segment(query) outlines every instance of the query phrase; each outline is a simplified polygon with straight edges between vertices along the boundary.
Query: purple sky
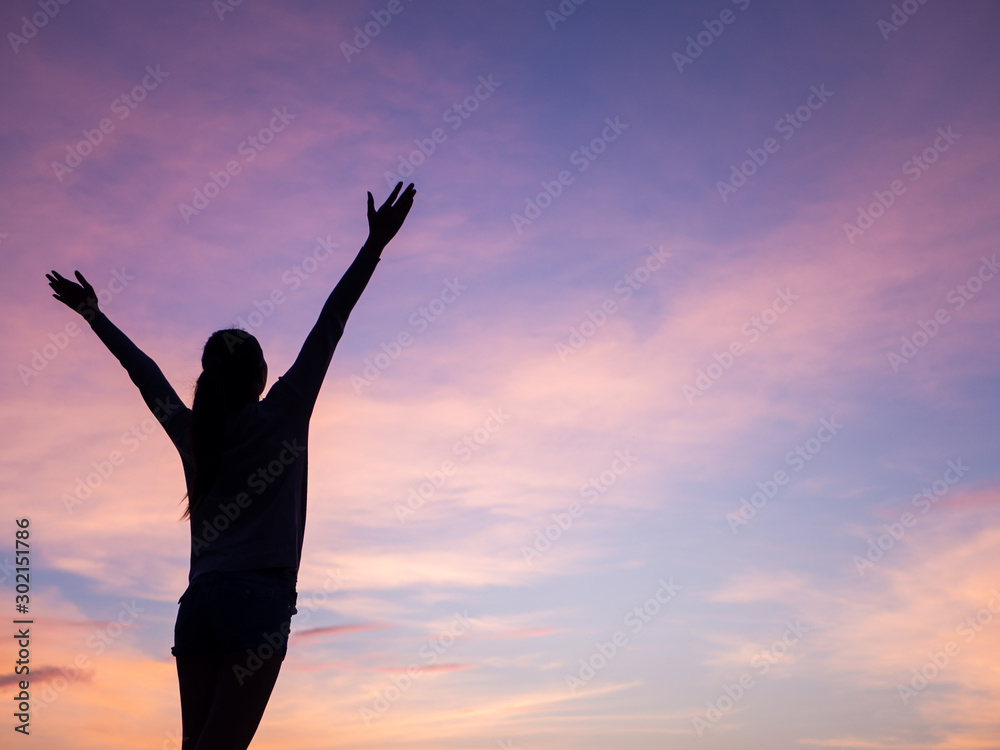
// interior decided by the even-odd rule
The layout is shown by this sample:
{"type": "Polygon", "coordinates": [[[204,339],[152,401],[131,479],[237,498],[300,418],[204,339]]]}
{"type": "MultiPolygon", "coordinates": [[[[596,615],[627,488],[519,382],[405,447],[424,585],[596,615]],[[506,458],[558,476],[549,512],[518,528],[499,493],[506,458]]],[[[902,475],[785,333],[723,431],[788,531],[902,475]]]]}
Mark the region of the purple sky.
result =
{"type": "MultiPolygon", "coordinates": [[[[30,518],[32,553],[32,745],[36,748],[178,747],[179,703],[170,643],[189,553],[180,459],[121,368],[77,316],[51,298],[44,273],[81,271],[101,291],[106,314],[156,361],[188,404],[207,335],[237,322],[260,338],[273,382],[290,365],[329,292],[366,237],[365,191],[383,201],[396,177],[417,183],[417,201],[350,318],[311,422],[309,516],[290,651],[253,748],[363,748],[988,748],[1000,738],[1000,519],[997,452],[1000,286],[997,6],[989,2],[548,2],[184,2],[134,4],[11,0],[3,8],[0,248],[3,292],[14,310],[4,332],[2,513],[12,540],[17,518],[30,518]]],[[[14,558],[0,552],[7,613],[14,619],[14,558]]],[[[0,648],[0,679],[13,691],[15,651],[0,648]]]]}

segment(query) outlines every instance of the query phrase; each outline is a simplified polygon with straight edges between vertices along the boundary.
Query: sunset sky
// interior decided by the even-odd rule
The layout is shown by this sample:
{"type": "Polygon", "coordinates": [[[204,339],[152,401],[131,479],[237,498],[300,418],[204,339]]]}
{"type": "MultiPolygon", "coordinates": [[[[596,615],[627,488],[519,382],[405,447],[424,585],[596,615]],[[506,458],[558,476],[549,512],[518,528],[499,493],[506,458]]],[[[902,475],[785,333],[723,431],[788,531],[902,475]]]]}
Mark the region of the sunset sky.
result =
{"type": "MultiPolygon", "coordinates": [[[[0,575],[7,632],[15,632],[15,520],[30,519],[30,736],[8,742],[35,750],[179,748],[180,705],[171,644],[178,599],[187,584],[189,549],[181,460],[123,370],[81,318],[51,297],[44,273],[81,271],[101,293],[103,311],[157,363],[189,406],[208,334],[236,323],[261,340],[272,384],[292,362],[331,290],[366,238],[366,190],[381,204],[398,179],[417,184],[415,204],[349,319],[311,421],[308,520],[290,648],[253,749],[602,750],[801,748],[904,750],[1000,748],[1000,212],[1000,6],[987,0],[641,2],[634,0],[445,1],[191,0],[137,4],[79,0],[8,0],[1,9],[0,246],[5,297],[0,575]]],[[[14,730],[16,640],[0,648],[4,734],[14,730]]]]}

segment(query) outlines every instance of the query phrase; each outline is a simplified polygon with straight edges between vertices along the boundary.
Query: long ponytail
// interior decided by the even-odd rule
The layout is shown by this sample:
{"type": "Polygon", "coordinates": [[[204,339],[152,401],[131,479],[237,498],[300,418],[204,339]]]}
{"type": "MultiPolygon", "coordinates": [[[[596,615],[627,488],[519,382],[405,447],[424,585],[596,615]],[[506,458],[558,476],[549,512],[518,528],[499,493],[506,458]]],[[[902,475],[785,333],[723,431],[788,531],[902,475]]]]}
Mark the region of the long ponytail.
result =
{"type": "Polygon", "coordinates": [[[189,518],[199,506],[208,492],[218,472],[224,447],[226,420],[227,415],[256,400],[260,393],[262,375],[266,366],[259,343],[252,335],[240,329],[223,329],[212,334],[205,345],[202,357],[203,370],[196,383],[192,412],[191,441],[194,471],[187,495],[188,506],[182,518],[189,518]]]}

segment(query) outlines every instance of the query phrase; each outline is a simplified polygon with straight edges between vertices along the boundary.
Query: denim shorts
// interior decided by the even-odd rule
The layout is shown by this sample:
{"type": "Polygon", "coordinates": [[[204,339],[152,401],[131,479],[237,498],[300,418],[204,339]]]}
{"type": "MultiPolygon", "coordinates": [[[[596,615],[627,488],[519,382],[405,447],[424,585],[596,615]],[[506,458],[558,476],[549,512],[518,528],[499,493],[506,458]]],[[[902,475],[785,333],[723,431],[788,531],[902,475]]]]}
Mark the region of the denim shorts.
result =
{"type": "Polygon", "coordinates": [[[180,599],[171,652],[174,656],[191,656],[209,653],[243,653],[248,649],[285,657],[291,617],[296,611],[296,571],[292,569],[266,569],[245,571],[211,571],[197,576],[190,584],[180,599]]]}

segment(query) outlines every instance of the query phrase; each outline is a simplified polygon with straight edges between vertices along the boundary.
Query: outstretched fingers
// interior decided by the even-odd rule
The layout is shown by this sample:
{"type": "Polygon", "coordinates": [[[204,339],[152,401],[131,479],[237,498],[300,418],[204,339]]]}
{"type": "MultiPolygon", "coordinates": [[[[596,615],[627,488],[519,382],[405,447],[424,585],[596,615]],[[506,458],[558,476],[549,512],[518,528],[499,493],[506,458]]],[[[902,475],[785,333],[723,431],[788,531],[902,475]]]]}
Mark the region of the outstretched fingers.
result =
{"type": "Polygon", "coordinates": [[[85,317],[89,321],[95,313],[99,312],[97,295],[93,287],[79,271],[74,272],[80,284],[64,277],[53,269],[50,273],[45,274],[50,287],[53,292],[52,296],[59,301],[85,317]]]}
{"type": "MultiPolygon", "coordinates": [[[[54,291],[61,294],[67,287],[70,282],[55,271],[53,270],[51,274],[46,274],[46,278],[48,279],[49,285],[54,291]]],[[[53,295],[58,297],[58,295],[53,295]]]]}
{"type": "Polygon", "coordinates": [[[411,183],[403,193],[394,207],[399,210],[404,218],[412,206],[415,193],[414,185],[411,183]]]}
{"type": "Polygon", "coordinates": [[[81,285],[87,293],[93,292],[93,288],[91,284],[87,281],[80,271],[76,270],[75,274],[81,285]]]}
{"type": "Polygon", "coordinates": [[[377,243],[384,247],[395,235],[401,226],[412,205],[415,189],[412,182],[401,194],[404,182],[400,181],[395,186],[386,200],[376,212],[374,208],[374,201],[371,192],[367,192],[369,233],[369,241],[377,243]]]}
{"type": "Polygon", "coordinates": [[[392,205],[396,198],[403,184],[401,180],[394,188],[385,202],[382,206],[380,210],[392,205]]]}

